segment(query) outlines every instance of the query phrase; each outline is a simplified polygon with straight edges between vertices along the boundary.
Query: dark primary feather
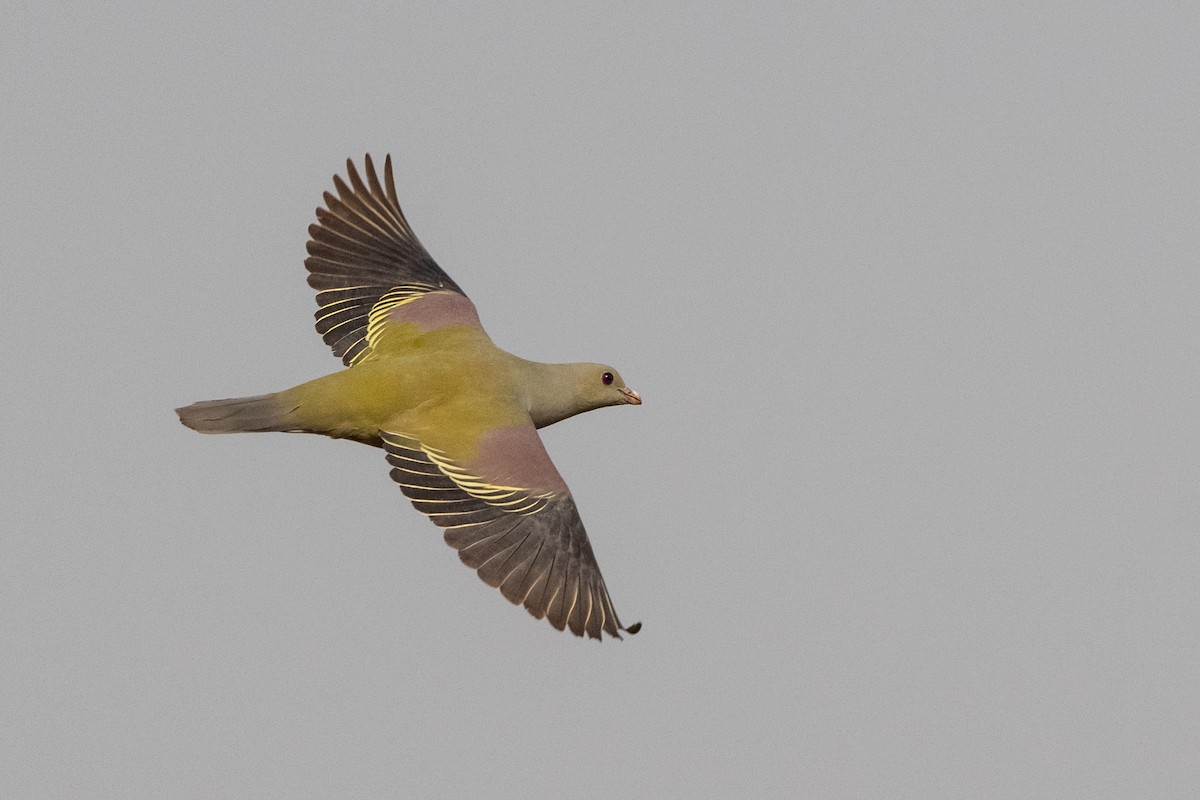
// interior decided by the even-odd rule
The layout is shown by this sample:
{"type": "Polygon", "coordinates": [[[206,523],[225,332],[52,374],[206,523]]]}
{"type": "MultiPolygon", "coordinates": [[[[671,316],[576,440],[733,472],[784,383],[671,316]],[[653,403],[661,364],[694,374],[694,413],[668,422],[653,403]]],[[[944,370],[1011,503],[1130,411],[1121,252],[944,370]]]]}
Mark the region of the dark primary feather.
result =
{"type": "Polygon", "coordinates": [[[316,209],[318,223],[309,227],[307,268],[309,285],[317,290],[316,329],[348,367],[357,362],[368,351],[367,330],[371,308],[392,289],[402,286],[419,291],[448,290],[465,295],[455,282],[436,264],[417,239],[402,212],[396,195],[390,155],[385,160],[383,188],[369,155],[365,158],[366,184],[350,160],[346,161],[349,185],[336,175],[334,180],[338,195],[324,193],[326,207],[316,209]]]}
{"type": "Polygon", "coordinates": [[[516,487],[487,487],[470,493],[447,473],[414,438],[400,433],[381,432],[392,476],[416,508],[446,530],[445,541],[459,551],[460,558],[490,585],[498,588],[511,602],[523,605],[535,618],[546,618],[557,630],[568,626],[575,635],[600,639],[602,631],[619,639],[622,631],[633,634],[640,630],[640,623],[624,628],[618,619],[571,494],[537,495],[516,487]],[[475,494],[489,495],[488,500],[475,494]]]}

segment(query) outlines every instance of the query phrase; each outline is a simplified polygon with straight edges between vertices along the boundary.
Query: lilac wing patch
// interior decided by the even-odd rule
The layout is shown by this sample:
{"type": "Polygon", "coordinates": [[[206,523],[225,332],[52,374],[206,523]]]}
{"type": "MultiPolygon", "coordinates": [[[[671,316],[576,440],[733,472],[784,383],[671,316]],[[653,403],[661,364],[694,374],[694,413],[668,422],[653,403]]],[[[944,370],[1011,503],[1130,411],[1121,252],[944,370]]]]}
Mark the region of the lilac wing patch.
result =
{"type": "Polygon", "coordinates": [[[411,301],[395,307],[388,312],[389,321],[415,324],[423,333],[452,325],[463,325],[483,330],[475,306],[468,298],[460,294],[447,291],[436,291],[424,294],[411,301]]]}
{"type": "Polygon", "coordinates": [[[523,488],[539,493],[563,493],[567,491],[566,485],[550,458],[533,425],[518,425],[491,429],[480,437],[476,457],[464,465],[467,471],[493,484],[523,488]]]}

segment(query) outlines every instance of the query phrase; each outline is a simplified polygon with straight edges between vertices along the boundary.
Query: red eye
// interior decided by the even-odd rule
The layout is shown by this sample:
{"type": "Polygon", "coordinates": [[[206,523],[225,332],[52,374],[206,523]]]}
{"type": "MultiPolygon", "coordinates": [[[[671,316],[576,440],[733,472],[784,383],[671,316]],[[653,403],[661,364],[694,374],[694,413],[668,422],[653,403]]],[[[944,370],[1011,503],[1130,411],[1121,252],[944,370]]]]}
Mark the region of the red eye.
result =
{"type": "Polygon", "coordinates": [[[614,380],[614,375],[610,372],[604,372],[602,375],[602,380],[603,384],[607,386],[612,384],[614,380]]]}

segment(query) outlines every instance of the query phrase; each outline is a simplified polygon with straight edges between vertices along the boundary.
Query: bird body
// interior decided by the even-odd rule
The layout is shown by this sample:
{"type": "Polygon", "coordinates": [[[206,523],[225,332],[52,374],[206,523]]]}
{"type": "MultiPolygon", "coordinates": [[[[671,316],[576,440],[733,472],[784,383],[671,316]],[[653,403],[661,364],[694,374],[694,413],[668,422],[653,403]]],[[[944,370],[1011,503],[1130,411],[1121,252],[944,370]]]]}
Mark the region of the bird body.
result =
{"type": "Polygon", "coordinates": [[[394,479],[417,508],[446,530],[445,538],[482,577],[536,616],[590,638],[638,631],[640,624],[624,628],[617,618],[568,488],[547,454],[535,430],[590,409],[642,402],[611,367],[593,363],[545,364],[522,359],[497,347],[483,328],[473,304],[417,243],[396,201],[390,159],[385,163],[386,192],[367,157],[367,186],[348,161],[351,188],[335,177],[340,197],[324,196],[329,209],[318,209],[319,224],[310,227],[309,281],[318,291],[317,328],[347,365],[345,369],[272,394],[197,403],[177,410],[183,424],[205,433],[261,431],[305,432],[385,448],[394,479]]]}

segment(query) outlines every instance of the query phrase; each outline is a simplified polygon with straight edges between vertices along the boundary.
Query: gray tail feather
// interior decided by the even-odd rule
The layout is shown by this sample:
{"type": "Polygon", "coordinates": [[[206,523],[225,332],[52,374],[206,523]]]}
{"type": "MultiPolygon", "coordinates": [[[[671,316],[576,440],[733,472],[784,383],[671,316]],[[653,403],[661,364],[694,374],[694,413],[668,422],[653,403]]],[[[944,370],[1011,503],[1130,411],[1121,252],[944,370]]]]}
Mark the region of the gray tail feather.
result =
{"type": "Polygon", "coordinates": [[[294,430],[294,426],[287,421],[291,410],[285,407],[276,393],[257,396],[205,401],[175,409],[181,422],[189,428],[204,433],[226,433],[294,430]]]}

